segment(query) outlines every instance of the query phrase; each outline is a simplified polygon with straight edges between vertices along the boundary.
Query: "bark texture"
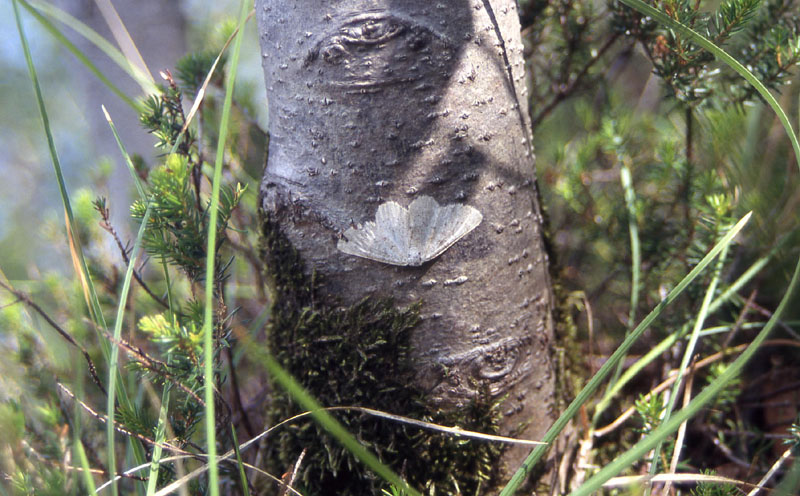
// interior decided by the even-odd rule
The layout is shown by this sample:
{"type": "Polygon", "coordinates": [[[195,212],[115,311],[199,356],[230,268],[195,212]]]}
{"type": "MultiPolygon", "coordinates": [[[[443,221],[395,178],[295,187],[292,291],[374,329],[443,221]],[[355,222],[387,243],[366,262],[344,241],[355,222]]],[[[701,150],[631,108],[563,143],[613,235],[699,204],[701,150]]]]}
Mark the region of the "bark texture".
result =
{"type": "MultiPolygon", "coordinates": [[[[501,432],[539,438],[553,420],[554,396],[552,300],[529,133],[520,30],[515,0],[306,0],[300,1],[256,0],[269,108],[271,137],[268,166],[262,182],[262,209],[300,256],[305,272],[320,281],[318,297],[332,305],[353,306],[367,297],[391,297],[399,308],[421,301],[420,320],[411,333],[410,363],[414,371],[413,386],[424,392],[431,409],[457,410],[479,399],[501,401],[501,432]],[[398,267],[338,252],[337,242],[350,226],[373,220],[379,204],[393,200],[405,206],[421,194],[432,197],[441,205],[458,203],[476,207],[484,217],[480,225],[437,258],[418,267],[398,267]]],[[[504,460],[514,470],[527,450],[514,448],[507,451],[504,460]]]]}

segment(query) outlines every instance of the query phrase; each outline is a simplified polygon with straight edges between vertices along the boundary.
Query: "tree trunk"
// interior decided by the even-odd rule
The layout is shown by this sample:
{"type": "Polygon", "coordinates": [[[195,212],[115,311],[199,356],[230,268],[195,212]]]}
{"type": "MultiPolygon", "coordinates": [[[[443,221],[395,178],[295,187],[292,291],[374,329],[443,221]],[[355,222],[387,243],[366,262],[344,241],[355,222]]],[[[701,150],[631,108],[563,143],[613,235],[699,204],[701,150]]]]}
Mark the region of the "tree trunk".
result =
{"type": "MultiPolygon", "coordinates": [[[[344,383],[314,379],[334,375],[344,358],[314,365],[320,354],[348,353],[341,348],[320,346],[313,354],[298,358],[299,339],[307,349],[331,338],[356,347],[368,340],[362,320],[372,315],[385,327],[395,325],[398,351],[382,347],[380,353],[405,362],[383,379],[403,390],[392,398],[409,398],[409,408],[379,400],[369,406],[403,415],[421,415],[530,439],[540,438],[554,418],[554,393],[552,297],[536,187],[516,0],[256,0],[270,117],[270,151],[261,191],[265,226],[264,256],[273,282],[274,321],[269,339],[272,347],[297,378],[328,406],[364,404],[364,391],[348,397],[344,383]],[[394,201],[402,207],[421,197],[431,197],[442,207],[453,204],[475,207],[482,217],[480,224],[432,259],[381,261],[341,251],[375,220],[379,206],[394,201]],[[300,334],[311,325],[290,327],[308,311],[320,311],[335,338],[322,332],[307,342],[300,334]],[[391,382],[405,375],[409,380],[400,385],[391,382]],[[389,300],[395,313],[386,314],[389,300]]],[[[528,450],[517,447],[505,450],[484,490],[516,468],[528,450]]],[[[433,486],[439,484],[431,474],[410,474],[414,450],[396,458],[382,454],[402,474],[433,486]]],[[[333,467],[331,478],[306,476],[305,482],[313,492],[330,493],[333,489],[313,486],[349,477],[333,467]]],[[[275,455],[287,465],[295,460],[300,451],[275,455]]],[[[380,363],[380,357],[360,353],[363,363],[380,363]]],[[[382,248],[387,241],[378,239],[362,252],[382,248]]],[[[360,379],[366,372],[354,369],[352,377],[360,379]]],[[[442,492],[456,492],[442,481],[442,492]]],[[[380,438],[371,443],[381,453],[380,438]]],[[[291,443],[283,438],[285,452],[291,443]]]]}

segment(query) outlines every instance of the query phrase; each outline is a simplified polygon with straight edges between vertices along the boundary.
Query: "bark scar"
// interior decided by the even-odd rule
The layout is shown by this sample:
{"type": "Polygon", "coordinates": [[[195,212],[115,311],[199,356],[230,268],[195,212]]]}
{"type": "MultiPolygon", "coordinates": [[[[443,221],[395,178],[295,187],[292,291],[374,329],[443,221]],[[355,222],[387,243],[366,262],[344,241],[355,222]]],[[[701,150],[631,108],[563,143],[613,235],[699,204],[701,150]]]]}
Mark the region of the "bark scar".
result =
{"type": "Polygon", "coordinates": [[[491,397],[496,398],[506,393],[516,384],[529,375],[533,367],[530,357],[533,340],[529,335],[521,337],[506,337],[495,342],[477,346],[467,351],[439,359],[438,367],[443,370],[443,376],[430,392],[433,402],[447,404],[477,397],[483,392],[487,392],[491,397]]]}
{"type": "Polygon", "coordinates": [[[354,15],[323,37],[305,57],[303,66],[307,68],[314,64],[326,73],[327,84],[338,90],[344,89],[348,93],[369,93],[378,91],[383,87],[429,79],[432,73],[442,70],[453,56],[451,46],[443,36],[420,24],[381,12],[354,15]]]}

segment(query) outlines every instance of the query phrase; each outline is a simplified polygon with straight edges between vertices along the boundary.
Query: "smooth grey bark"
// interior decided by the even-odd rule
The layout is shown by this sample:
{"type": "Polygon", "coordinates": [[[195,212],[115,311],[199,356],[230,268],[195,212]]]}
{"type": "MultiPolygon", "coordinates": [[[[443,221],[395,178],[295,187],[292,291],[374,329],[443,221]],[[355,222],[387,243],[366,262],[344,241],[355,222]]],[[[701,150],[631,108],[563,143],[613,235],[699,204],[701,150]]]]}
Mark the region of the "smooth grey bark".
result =
{"type": "MultiPolygon", "coordinates": [[[[323,295],[345,306],[369,296],[392,296],[400,307],[422,299],[423,322],[414,330],[413,340],[417,385],[427,391],[431,405],[455,409],[485,391],[504,400],[503,431],[534,439],[540,437],[553,420],[554,393],[552,297],[542,233],[542,218],[537,200],[534,164],[529,132],[520,29],[515,0],[255,0],[269,105],[271,139],[268,166],[262,182],[262,208],[269,212],[304,259],[308,270],[324,277],[323,295]],[[398,267],[338,252],[337,242],[350,226],[373,220],[379,204],[393,200],[405,206],[420,195],[432,196],[441,204],[470,204],[483,214],[483,223],[437,258],[418,267],[398,267]]],[[[505,459],[514,470],[528,450],[513,448],[505,459]]]]}

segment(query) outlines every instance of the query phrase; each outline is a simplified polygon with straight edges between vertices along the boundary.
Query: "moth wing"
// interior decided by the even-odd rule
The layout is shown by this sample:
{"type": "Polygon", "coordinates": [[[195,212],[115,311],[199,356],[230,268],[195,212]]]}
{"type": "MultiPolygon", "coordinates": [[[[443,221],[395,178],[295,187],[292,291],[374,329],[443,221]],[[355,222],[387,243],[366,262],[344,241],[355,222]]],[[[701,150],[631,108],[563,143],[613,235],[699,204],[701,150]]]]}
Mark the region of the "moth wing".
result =
{"type": "Polygon", "coordinates": [[[473,230],[482,222],[482,215],[476,208],[465,205],[448,205],[438,209],[437,215],[431,215],[431,223],[429,236],[424,245],[424,249],[421,253],[424,260],[431,260],[439,256],[454,244],[473,230]]]}
{"type": "Polygon", "coordinates": [[[420,196],[411,203],[407,209],[392,201],[381,204],[377,210],[374,222],[368,222],[357,228],[349,228],[344,234],[345,239],[338,240],[337,248],[344,253],[398,266],[418,265],[438,257],[451,246],[478,226],[482,220],[482,214],[474,207],[462,205],[449,205],[442,207],[430,196],[420,196]]]}
{"type": "Polygon", "coordinates": [[[379,206],[376,213],[375,222],[367,222],[359,228],[350,228],[343,234],[346,239],[340,239],[336,248],[345,253],[389,264],[403,266],[408,265],[408,244],[409,235],[407,210],[395,202],[387,202],[379,206]]]}
{"type": "Polygon", "coordinates": [[[436,231],[439,221],[438,219],[443,210],[433,198],[428,196],[419,196],[408,206],[409,228],[410,235],[409,244],[410,250],[422,256],[422,262],[429,260],[424,257],[424,254],[431,251],[431,244],[435,243],[436,231]]]}
{"type": "Polygon", "coordinates": [[[395,260],[394,265],[408,265],[410,236],[408,210],[395,202],[391,201],[382,204],[377,208],[375,225],[377,225],[376,238],[378,245],[378,250],[395,260]]]}

